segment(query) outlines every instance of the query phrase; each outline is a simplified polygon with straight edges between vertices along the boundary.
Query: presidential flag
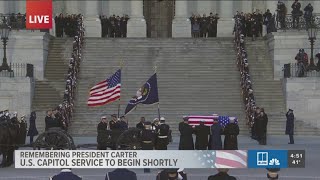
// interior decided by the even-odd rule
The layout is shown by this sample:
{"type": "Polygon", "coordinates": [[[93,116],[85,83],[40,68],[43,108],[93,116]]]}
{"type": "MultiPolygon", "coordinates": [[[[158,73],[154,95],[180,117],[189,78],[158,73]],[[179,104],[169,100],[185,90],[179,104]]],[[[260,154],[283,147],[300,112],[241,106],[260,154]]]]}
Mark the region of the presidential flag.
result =
{"type": "Polygon", "coordinates": [[[125,110],[125,115],[129,113],[133,110],[135,109],[138,104],[147,104],[149,105],[154,104],[159,102],[158,93],[157,81],[157,77],[156,72],[155,74],[151,76],[147,82],[138,90],[136,94],[129,102],[125,110]]]}
{"type": "Polygon", "coordinates": [[[219,124],[224,128],[230,121],[230,119],[234,119],[236,124],[238,124],[238,119],[236,117],[226,116],[220,116],[216,114],[214,114],[210,116],[197,116],[193,115],[191,116],[187,116],[188,120],[188,124],[192,126],[196,126],[200,124],[201,121],[204,122],[205,125],[210,126],[213,124],[214,119],[218,120],[219,124]]]}
{"type": "Polygon", "coordinates": [[[121,89],[121,69],[119,69],[111,76],[105,80],[101,82],[100,82],[93,87],[91,88],[89,93],[90,95],[87,103],[89,107],[101,106],[115,101],[119,99],[120,99],[121,89]]]}

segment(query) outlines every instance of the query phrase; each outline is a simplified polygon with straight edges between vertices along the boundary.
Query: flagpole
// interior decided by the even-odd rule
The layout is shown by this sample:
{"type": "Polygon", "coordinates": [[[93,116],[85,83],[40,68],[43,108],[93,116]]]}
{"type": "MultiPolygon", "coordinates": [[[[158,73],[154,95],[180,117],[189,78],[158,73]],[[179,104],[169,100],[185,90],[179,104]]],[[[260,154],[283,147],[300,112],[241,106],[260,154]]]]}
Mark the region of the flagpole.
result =
{"type": "MultiPolygon", "coordinates": [[[[120,118],[120,114],[121,102],[121,98],[119,98],[118,105],[118,118],[120,118]]],[[[122,60],[120,60],[120,65],[121,77],[122,75],[122,68],[124,64],[124,61],[122,60]]],[[[121,79],[122,81],[122,76],[121,79]]]]}
{"type": "MultiPolygon", "coordinates": [[[[158,117],[159,121],[161,117],[160,110],[160,102],[158,102],[158,117]]],[[[154,72],[157,73],[157,61],[156,64],[154,67],[154,72]]]]}

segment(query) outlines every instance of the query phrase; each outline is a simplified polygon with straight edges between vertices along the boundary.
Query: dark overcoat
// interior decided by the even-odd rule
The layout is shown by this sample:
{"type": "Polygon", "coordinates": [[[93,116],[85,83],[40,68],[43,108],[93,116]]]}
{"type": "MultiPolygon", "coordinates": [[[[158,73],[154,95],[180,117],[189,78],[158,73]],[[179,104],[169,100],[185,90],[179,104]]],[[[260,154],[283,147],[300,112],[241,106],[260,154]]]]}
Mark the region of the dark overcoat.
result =
{"type": "Polygon", "coordinates": [[[201,124],[201,125],[195,127],[196,141],[195,145],[195,149],[200,150],[207,150],[208,146],[208,137],[210,134],[210,127],[206,126],[201,124]]]}
{"type": "Polygon", "coordinates": [[[287,119],[286,124],[286,129],[285,134],[289,135],[293,135],[294,133],[294,114],[292,113],[287,113],[286,116],[287,119]]]}
{"type": "Polygon", "coordinates": [[[38,131],[37,130],[35,121],[36,119],[36,113],[34,112],[32,112],[29,120],[29,127],[27,136],[36,136],[38,135],[38,131]]]}
{"type": "Polygon", "coordinates": [[[211,126],[211,150],[222,150],[222,142],[221,138],[222,128],[220,124],[218,123],[216,123],[211,126]]]}
{"type": "Polygon", "coordinates": [[[179,146],[179,150],[194,150],[194,144],[192,135],[193,133],[193,129],[190,125],[183,122],[181,122],[180,124],[179,122],[180,139],[179,146]]]}
{"type": "Polygon", "coordinates": [[[224,150],[238,150],[238,146],[237,137],[239,133],[239,126],[237,124],[233,123],[228,123],[230,124],[227,124],[224,130],[225,139],[224,140],[224,150]]]}

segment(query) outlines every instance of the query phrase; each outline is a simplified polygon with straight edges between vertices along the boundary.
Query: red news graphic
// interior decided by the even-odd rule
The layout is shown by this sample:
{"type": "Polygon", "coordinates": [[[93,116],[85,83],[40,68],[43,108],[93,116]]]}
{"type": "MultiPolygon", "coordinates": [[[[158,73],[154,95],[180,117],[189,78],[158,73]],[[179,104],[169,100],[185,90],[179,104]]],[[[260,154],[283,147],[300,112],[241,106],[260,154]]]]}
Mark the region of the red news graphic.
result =
{"type": "Polygon", "coordinates": [[[29,29],[51,29],[52,27],[52,0],[27,0],[26,3],[26,28],[29,29]]]}

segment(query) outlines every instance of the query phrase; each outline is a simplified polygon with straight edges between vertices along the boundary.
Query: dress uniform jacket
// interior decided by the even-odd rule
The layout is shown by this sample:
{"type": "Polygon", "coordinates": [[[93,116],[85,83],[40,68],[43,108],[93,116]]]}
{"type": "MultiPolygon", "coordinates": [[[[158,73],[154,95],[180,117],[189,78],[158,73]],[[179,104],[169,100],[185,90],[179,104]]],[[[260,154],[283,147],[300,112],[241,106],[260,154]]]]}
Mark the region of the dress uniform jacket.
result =
{"type": "Polygon", "coordinates": [[[49,178],[49,180],[82,180],[82,178],[81,177],[76,175],[71,172],[71,170],[62,170],[59,174],[49,178]]]}
{"type": "Polygon", "coordinates": [[[136,173],[127,169],[115,169],[114,171],[110,172],[107,173],[106,176],[105,180],[137,180],[137,178],[136,173]]]}

